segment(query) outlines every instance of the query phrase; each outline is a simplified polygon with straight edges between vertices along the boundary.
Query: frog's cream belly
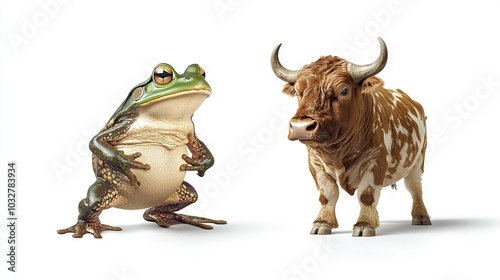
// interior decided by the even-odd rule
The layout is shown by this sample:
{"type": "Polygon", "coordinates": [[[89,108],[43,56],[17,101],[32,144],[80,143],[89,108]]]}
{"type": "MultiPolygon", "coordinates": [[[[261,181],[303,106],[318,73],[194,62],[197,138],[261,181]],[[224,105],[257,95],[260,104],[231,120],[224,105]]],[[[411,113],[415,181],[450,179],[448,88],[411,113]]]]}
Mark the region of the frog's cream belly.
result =
{"type": "Polygon", "coordinates": [[[116,207],[124,209],[142,209],[161,205],[165,204],[166,200],[180,187],[185,177],[185,171],[180,171],[180,166],[186,163],[182,158],[182,154],[187,154],[187,150],[186,146],[180,146],[173,149],[169,150],[161,146],[137,146],[123,146],[118,148],[128,154],[132,154],[139,151],[142,154],[136,160],[144,164],[149,164],[151,169],[147,170],[137,169],[132,169],[132,172],[137,176],[137,180],[141,183],[139,187],[128,186],[123,193],[127,200],[123,205],[116,207]]]}

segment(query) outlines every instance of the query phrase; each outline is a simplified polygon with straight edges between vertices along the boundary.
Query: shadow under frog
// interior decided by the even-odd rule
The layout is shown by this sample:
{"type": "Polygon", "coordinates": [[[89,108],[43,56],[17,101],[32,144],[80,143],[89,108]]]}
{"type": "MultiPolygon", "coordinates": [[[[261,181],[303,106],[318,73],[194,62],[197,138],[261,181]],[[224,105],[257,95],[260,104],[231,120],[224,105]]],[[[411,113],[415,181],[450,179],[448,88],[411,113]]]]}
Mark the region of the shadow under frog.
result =
{"type": "Polygon", "coordinates": [[[213,229],[205,223],[227,224],[223,221],[174,213],[197,200],[197,194],[194,188],[184,180],[186,171],[197,171],[198,176],[204,176],[205,171],[213,165],[214,159],[207,147],[196,137],[192,117],[195,111],[211,93],[211,88],[205,80],[204,70],[196,64],[189,65],[183,74],[178,74],[169,64],[158,64],[148,80],[134,87],[103,129],[92,139],[89,145],[92,152],[92,162],[96,180],[88,189],[87,196],[79,204],[78,222],[69,228],[58,230],[59,234],[71,233],[78,238],[89,232],[97,238],[101,238],[101,231],[122,229],[100,223],[99,216],[103,210],[113,207],[124,209],[140,209],[149,208],[142,216],[148,221],[155,222],[164,228],[176,224],[189,224],[205,229],[213,229]],[[192,153],[191,158],[187,154],[187,148],[192,153]]]}

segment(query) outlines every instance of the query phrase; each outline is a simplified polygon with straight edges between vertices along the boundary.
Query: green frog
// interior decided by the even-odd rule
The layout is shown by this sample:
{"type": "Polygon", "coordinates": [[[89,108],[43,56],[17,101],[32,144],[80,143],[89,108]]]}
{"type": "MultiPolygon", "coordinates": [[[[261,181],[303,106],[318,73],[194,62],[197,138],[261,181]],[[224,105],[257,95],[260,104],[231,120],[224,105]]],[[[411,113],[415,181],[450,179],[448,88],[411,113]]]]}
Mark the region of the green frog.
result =
{"type": "Polygon", "coordinates": [[[96,180],[88,190],[86,198],[82,199],[78,206],[79,210],[78,222],[69,228],[58,230],[58,234],[73,233],[73,237],[78,238],[89,232],[96,238],[100,238],[103,230],[122,230],[118,227],[101,224],[99,216],[102,211],[112,207],[124,209],[147,209],[143,216],[147,221],[156,222],[159,226],[166,227],[176,224],[189,224],[205,229],[213,229],[205,223],[226,224],[224,220],[217,220],[181,214],[175,212],[197,201],[197,193],[191,185],[184,181],[186,171],[196,171],[199,176],[204,176],[205,172],[214,164],[214,158],[204,143],[197,138],[192,120],[193,114],[211,93],[211,88],[205,79],[205,72],[198,64],[189,65],[183,74],[177,73],[171,65],[162,63],[156,66],[149,79],[133,88],[102,130],[91,140],[89,146],[92,153],[92,162],[96,180]],[[188,148],[192,155],[188,157],[188,148]]]}

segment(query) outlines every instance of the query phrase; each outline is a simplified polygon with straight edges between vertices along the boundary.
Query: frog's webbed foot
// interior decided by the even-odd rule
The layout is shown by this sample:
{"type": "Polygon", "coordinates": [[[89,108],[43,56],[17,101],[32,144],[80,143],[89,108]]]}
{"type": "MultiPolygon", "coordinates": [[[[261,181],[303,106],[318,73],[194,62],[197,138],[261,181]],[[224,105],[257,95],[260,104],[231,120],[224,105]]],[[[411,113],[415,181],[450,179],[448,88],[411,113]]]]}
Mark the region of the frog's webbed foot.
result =
{"type": "Polygon", "coordinates": [[[181,214],[170,212],[164,212],[158,209],[149,209],[143,215],[144,219],[148,221],[155,222],[162,227],[169,227],[176,224],[188,224],[199,227],[203,229],[213,229],[213,226],[205,224],[207,223],[220,224],[227,224],[227,222],[223,220],[215,220],[207,218],[200,217],[181,214]]]}
{"type": "Polygon", "coordinates": [[[82,220],[78,220],[78,222],[74,225],[65,229],[58,230],[58,234],[73,233],[72,237],[77,238],[81,238],[85,234],[90,233],[96,238],[102,238],[101,232],[105,230],[121,231],[121,227],[115,227],[103,224],[100,223],[99,219],[91,222],[86,222],[82,220]]]}

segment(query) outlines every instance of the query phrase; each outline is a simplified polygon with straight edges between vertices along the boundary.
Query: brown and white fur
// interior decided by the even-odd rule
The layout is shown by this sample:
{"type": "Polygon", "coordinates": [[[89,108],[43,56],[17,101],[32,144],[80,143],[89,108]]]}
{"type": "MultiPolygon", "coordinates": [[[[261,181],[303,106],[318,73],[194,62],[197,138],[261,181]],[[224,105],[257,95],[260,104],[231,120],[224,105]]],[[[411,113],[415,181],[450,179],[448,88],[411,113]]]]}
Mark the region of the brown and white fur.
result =
{"type": "Polygon", "coordinates": [[[285,85],[283,92],[298,99],[298,109],[290,124],[289,140],[298,140],[307,145],[308,152],[309,168],[320,194],[319,199],[321,207],[310,234],[330,234],[332,229],[338,227],[336,215],[336,204],[339,197],[339,186],[352,196],[357,192],[360,208],[358,220],[354,225],[353,236],[373,236],[379,224],[377,207],[382,187],[393,185],[402,178],[413,199],[412,216],[414,225],[431,225],[430,219],[423,202],[421,178],[423,172],[426,144],[426,118],[422,106],[400,90],[391,90],[384,88],[383,81],[371,75],[357,84],[348,71],[349,63],[345,60],[338,57],[326,56],[304,67],[297,73],[296,78],[285,85]]]}

